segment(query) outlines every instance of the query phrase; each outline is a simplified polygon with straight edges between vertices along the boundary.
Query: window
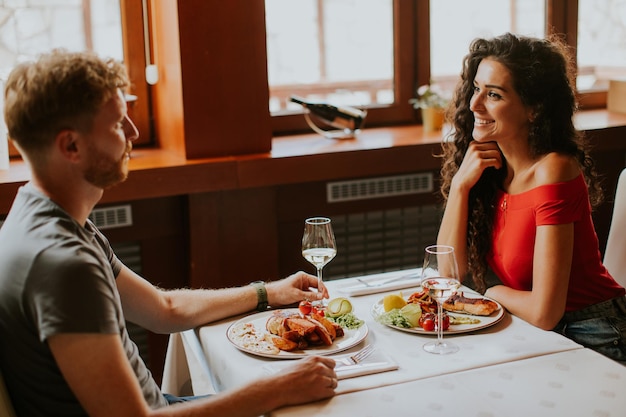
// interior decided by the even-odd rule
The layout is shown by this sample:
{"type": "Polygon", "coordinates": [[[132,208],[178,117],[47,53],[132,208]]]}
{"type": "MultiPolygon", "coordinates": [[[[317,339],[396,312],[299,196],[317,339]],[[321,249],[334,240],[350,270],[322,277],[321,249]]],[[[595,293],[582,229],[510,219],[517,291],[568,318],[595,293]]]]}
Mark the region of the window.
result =
{"type": "Polygon", "coordinates": [[[270,90],[270,109],[274,114],[289,109],[302,110],[300,106],[289,101],[290,96],[294,93],[308,99],[320,99],[343,105],[357,105],[388,104],[394,102],[393,79],[393,21],[391,0],[302,0],[295,2],[288,0],[266,0],[268,74],[270,90]]]}
{"type": "Polygon", "coordinates": [[[308,99],[368,108],[366,125],[414,122],[415,113],[408,103],[414,92],[417,78],[415,49],[417,40],[414,21],[421,8],[427,16],[429,2],[408,0],[299,0],[297,5],[288,0],[265,0],[267,37],[268,80],[270,92],[270,107],[275,134],[296,131],[308,131],[308,127],[301,115],[301,107],[288,101],[292,93],[308,99]]]}
{"type": "MultiPolygon", "coordinates": [[[[496,36],[507,31],[543,38],[548,32],[563,33],[571,46],[577,46],[577,26],[578,36],[579,87],[584,94],[587,86],[606,90],[607,78],[618,74],[625,75],[626,59],[626,0],[609,0],[602,2],[590,0],[397,0],[393,1],[379,0],[315,0],[299,1],[297,7],[287,0],[265,0],[266,10],[268,66],[271,108],[275,132],[307,131],[298,106],[287,105],[289,94],[298,94],[313,99],[368,107],[367,125],[415,122],[419,114],[410,110],[407,100],[413,97],[418,86],[433,81],[448,89],[453,89],[461,69],[462,60],[472,39],[481,36],[496,36]],[[349,70],[332,80],[329,61],[336,61],[349,70]],[[342,45],[335,56],[324,45],[342,45]],[[380,71],[369,73],[369,62],[375,62],[380,71]],[[395,56],[389,57],[384,50],[392,45],[395,56]]],[[[583,101],[583,105],[604,106],[605,101],[583,101]]]]}
{"type": "Polygon", "coordinates": [[[66,1],[42,2],[36,5],[29,5],[23,2],[3,3],[0,9],[4,17],[0,23],[0,28],[3,38],[12,41],[2,43],[1,48],[3,57],[1,70],[4,76],[14,65],[25,60],[33,59],[39,54],[60,47],[73,51],[92,50],[119,60],[123,59],[122,37],[119,1],[83,0],[81,2],[65,0],[66,1]]]}
{"type": "Polygon", "coordinates": [[[626,77],[626,0],[606,0],[601,2],[590,0],[579,0],[578,19],[578,38],[577,59],[579,71],[577,86],[579,90],[606,90],[610,79],[626,77]]]}
{"type": "Polygon", "coordinates": [[[367,124],[415,122],[418,113],[413,111],[408,102],[414,95],[418,86],[433,81],[452,91],[455,86],[464,56],[472,39],[478,36],[492,36],[508,31],[544,37],[546,24],[545,0],[477,0],[397,1],[379,0],[308,0],[306,8],[297,7],[284,0],[266,0],[267,47],[270,96],[270,106],[278,131],[297,126],[286,122],[291,108],[300,113],[300,106],[288,104],[289,95],[294,93],[307,98],[369,108],[367,124]],[[339,63],[343,71],[333,71],[331,64],[339,63]]]}
{"type": "Polygon", "coordinates": [[[430,45],[431,54],[430,58],[431,80],[449,89],[453,89],[457,81],[461,68],[463,57],[467,54],[470,43],[475,37],[490,37],[509,32],[538,37],[545,37],[545,9],[544,0],[513,0],[509,1],[493,0],[475,0],[471,1],[455,0],[437,0],[430,3],[430,45]],[[451,36],[451,28],[454,28],[454,36],[451,36]]]}
{"type": "MultiPolygon", "coordinates": [[[[102,56],[110,57],[125,62],[129,68],[129,73],[137,73],[136,66],[144,66],[143,55],[131,57],[124,48],[125,40],[122,22],[124,16],[138,15],[140,19],[131,24],[125,22],[127,31],[134,26],[141,26],[141,3],[137,1],[113,0],[58,0],[53,2],[38,2],[34,4],[23,2],[3,2],[0,6],[0,12],[3,16],[0,22],[0,35],[5,41],[0,44],[0,80],[4,80],[17,63],[34,59],[40,54],[55,48],[64,48],[72,51],[91,50],[102,56]]],[[[135,80],[131,92],[139,97],[141,104],[131,110],[135,113],[143,111],[143,115],[133,114],[134,119],[145,138],[140,142],[148,144],[150,136],[144,108],[147,109],[147,96],[145,92],[135,80]]],[[[11,149],[11,155],[17,155],[16,149],[11,149]]]]}
{"type": "MultiPolygon", "coordinates": [[[[626,48],[624,44],[624,0],[507,0],[297,0],[233,0],[228,2],[192,0],[172,4],[142,0],[58,0],[54,2],[37,2],[37,6],[9,7],[3,1],[0,11],[9,15],[0,26],[0,32],[7,46],[0,48],[3,63],[24,57],[26,53],[11,52],[11,45],[48,49],[63,35],[71,48],[93,48],[109,56],[118,52],[121,45],[132,83],[132,93],[139,97],[130,112],[141,134],[138,143],[151,144],[155,142],[151,129],[151,87],[145,83],[146,58],[142,6],[150,9],[185,10],[185,21],[180,23],[179,33],[201,27],[210,15],[237,16],[243,11],[265,19],[268,79],[270,99],[265,108],[271,109],[272,129],[275,135],[310,131],[298,106],[288,108],[288,97],[293,94],[345,104],[368,107],[366,127],[419,122],[419,115],[407,101],[413,97],[418,86],[433,80],[451,85],[460,70],[461,60],[472,38],[479,35],[489,36],[506,30],[539,36],[549,32],[563,33],[572,46],[578,47],[581,97],[594,97],[590,102],[582,100],[583,105],[604,106],[606,97],[596,91],[605,88],[606,78],[624,74],[626,48]],[[61,22],[61,32],[43,36],[41,28],[54,21],[61,22]],[[107,25],[116,26],[118,21],[122,29],[103,37],[99,35],[107,25]],[[23,16],[38,14],[36,22],[26,24],[23,16]],[[51,19],[56,12],[62,13],[62,20],[51,19]],[[18,43],[18,35],[29,35],[18,43]]],[[[231,33],[229,25],[216,25],[214,40],[249,36],[248,42],[260,46],[260,40],[244,33],[231,33]]],[[[237,83],[237,71],[206,80],[207,88],[211,92],[211,85],[237,83]]],[[[211,57],[211,61],[231,65],[242,59],[226,49],[211,57]]],[[[173,26],[162,27],[151,21],[150,31],[171,40],[173,26]]],[[[203,54],[203,43],[199,41],[184,49],[183,54],[203,54]]],[[[154,118],[162,116],[155,109],[154,118]]],[[[228,105],[236,108],[238,101],[228,105]]]]}

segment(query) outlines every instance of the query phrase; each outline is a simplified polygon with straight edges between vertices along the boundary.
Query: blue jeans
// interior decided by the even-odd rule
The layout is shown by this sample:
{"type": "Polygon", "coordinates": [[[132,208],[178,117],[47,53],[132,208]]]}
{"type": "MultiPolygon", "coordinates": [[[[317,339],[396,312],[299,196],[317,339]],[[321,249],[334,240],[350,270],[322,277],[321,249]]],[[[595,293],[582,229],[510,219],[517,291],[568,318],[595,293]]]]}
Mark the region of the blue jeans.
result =
{"type": "Polygon", "coordinates": [[[567,312],[553,331],[561,334],[586,347],[594,350],[626,366],[626,297],[622,296],[593,305],[577,311],[567,312]]]}
{"type": "Polygon", "coordinates": [[[192,401],[203,398],[207,398],[211,395],[192,396],[188,396],[180,397],[169,394],[163,393],[163,395],[167,401],[169,405],[175,404],[176,403],[192,401]]]}

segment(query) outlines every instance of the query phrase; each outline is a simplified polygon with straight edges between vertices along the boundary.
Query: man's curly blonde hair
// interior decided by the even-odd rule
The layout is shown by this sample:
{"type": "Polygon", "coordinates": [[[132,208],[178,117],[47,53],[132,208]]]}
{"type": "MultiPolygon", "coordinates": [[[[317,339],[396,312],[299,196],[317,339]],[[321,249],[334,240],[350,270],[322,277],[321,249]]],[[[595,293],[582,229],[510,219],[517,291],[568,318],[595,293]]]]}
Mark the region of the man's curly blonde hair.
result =
{"type": "Polygon", "coordinates": [[[64,129],[87,131],[91,129],[92,119],[102,105],[121,89],[126,88],[129,84],[125,67],[120,63],[112,59],[102,59],[92,53],[84,52],[69,52],[58,48],[49,53],[41,55],[37,61],[18,64],[11,72],[5,86],[4,96],[5,100],[4,115],[10,139],[14,141],[20,151],[27,154],[30,159],[36,159],[45,154],[45,150],[52,144],[56,135],[64,129]]]}

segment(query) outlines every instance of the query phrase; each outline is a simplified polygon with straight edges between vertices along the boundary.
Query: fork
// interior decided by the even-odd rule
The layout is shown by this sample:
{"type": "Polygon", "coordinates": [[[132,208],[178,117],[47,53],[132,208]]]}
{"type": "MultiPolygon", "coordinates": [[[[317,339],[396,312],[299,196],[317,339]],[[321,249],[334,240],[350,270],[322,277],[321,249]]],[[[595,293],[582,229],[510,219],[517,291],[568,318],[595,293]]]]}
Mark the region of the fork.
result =
{"type": "Polygon", "coordinates": [[[374,350],[374,346],[370,344],[366,346],[362,349],[354,354],[348,357],[343,358],[335,359],[338,365],[343,366],[351,366],[356,365],[361,362],[369,356],[374,350]]]}

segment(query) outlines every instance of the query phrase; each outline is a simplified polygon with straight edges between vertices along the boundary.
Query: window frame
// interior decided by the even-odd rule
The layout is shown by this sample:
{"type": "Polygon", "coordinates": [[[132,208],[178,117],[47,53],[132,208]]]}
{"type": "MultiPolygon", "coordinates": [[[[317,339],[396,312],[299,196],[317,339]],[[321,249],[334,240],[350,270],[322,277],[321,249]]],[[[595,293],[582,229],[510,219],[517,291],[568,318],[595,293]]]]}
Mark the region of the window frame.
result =
{"type": "MultiPolygon", "coordinates": [[[[395,103],[389,105],[368,107],[367,126],[376,126],[411,123],[421,123],[421,113],[414,111],[407,101],[414,96],[417,86],[427,84],[430,78],[430,0],[393,0],[394,30],[394,48],[405,53],[394,53],[394,82],[395,103]]],[[[564,34],[565,42],[576,51],[578,24],[578,0],[546,0],[546,24],[545,33],[550,34],[564,34]]],[[[303,132],[309,129],[300,112],[272,116],[272,127],[275,135],[303,132]]],[[[606,107],[606,91],[585,91],[577,93],[582,108],[586,109],[606,107]]]]}
{"type": "MultiPolygon", "coordinates": [[[[129,114],[141,135],[134,141],[134,145],[138,146],[154,145],[155,141],[154,132],[150,122],[151,107],[149,87],[145,80],[145,72],[146,62],[145,58],[142,2],[135,0],[120,0],[120,10],[124,56],[124,61],[130,81],[130,86],[127,92],[138,98],[128,103],[129,114]]],[[[19,159],[20,155],[16,147],[9,140],[9,157],[19,159]]],[[[87,5],[82,15],[87,19],[90,14],[87,5]]]]}
{"type": "MultiPolygon", "coordinates": [[[[429,15],[429,1],[401,0],[393,0],[393,37],[395,50],[410,51],[409,53],[400,54],[394,53],[394,103],[387,105],[375,105],[367,107],[368,111],[366,122],[368,126],[412,123],[416,121],[416,111],[408,104],[408,100],[414,96],[414,92],[418,85],[425,84],[429,78],[429,70],[424,71],[428,66],[419,66],[417,61],[418,51],[425,55],[430,53],[430,47],[427,36],[429,25],[428,19],[418,27],[415,23],[419,16],[429,15]]],[[[310,130],[300,111],[286,114],[272,115],[272,127],[274,134],[306,131],[310,130]]]]}
{"type": "MultiPolygon", "coordinates": [[[[417,86],[428,83],[430,79],[430,0],[393,0],[394,36],[394,49],[404,52],[394,54],[394,92],[395,102],[391,104],[369,106],[366,126],[379,126],[421,123],[421,114],[413,109],[408,100],[414,96],[417,86]]],[[[135,142],[136,146],[159,146],[153,120],[155,111],[152,101],[153,88],[145,81],[146,55],[145,48],[148,43],[152,60],[153,54],[151,39],[145,40],[142,0],[120,0],[123,44],[125,61],[131,84],[127,92],[136,96],[137,100],[129,104],[129,112],[141,135],[135,142]]],[[[546,0],[546,33],[563,33],[567,43],[576,51],[578,20],[578,0],[546,0]]],[[[272,133],[276,136],[306,132],[310,130],[300,111],[271,116],[272,133]]],[[[580,104],[582,109],[601,108],[606,106],[606,91],[588,91],[579,93],[580,104]]],[[[151,14],[152,2],[147,0],[149,32],[153,34],[163,29],[152,24],[151,14]]],[[[217,12],[233,6],[227,2],[213,2],[210,7],[217,12]]],[[[218,83],[222,80],[207,80],[208,83],[218,83]]],[[[225,57],[215,56],[214,60],[219,61],[225,57]]],[[[11,148],[11,156],[18,153],[11,148]]],[[[261,2],[265,0],[249,0],[261,2]]]]}
{"type": "Polygon", "coordinates": [[[124,61],[127,68],[130,84],[128,92],[138,98],[134,101],[129,103],[129,114],[141,135],[134,141],[134,145],[154,145],[156,141],[153,127],[151,123],[151,105],[150,86],[146,83],[145,70],[147,65],[145,52],[146,40],[144,34],[144,21],[142,1],[134,0],[120,0],[122,33],[124,56],[124,61]]]}
{"type": "MultiPolygon", "coordinates": [[[[430,79],[430,0],[393,0],[394,36],[394,49],[404,52],[394,54],[394,92],[395,102],[389,105],[376,105],[368,107],[366,126],[379,126],[421,123],[421,116],[407,101],[414,96],[417,86],[428,83],[430,79]]],[[[153,88],[147,84],[145,77],[146,59],[145,47],[148,44],[152,60],[153,54],[151,39],[145,40],[142,0],[120,0],[123,44],[125,61],[131,84],[127,92],[136,96],[137,100],[129,104],[129,112],[141,135],[135,142],[136,146],[159,146],[158,140],[153,122],[155,111],[152,100],[153,88]]],[[[578,0],[546,0],[546,33],[563,33],[567,43],[576,51],[578,20],[578,0]]],[[[271,127],[274,136],[306,132],[310,130],[300,111],[271,116],[271,127]]],[[[581,91],[578,97],[582,109],[602,108],[606,106],[607,91],[581,91]]],[[[153,34],[163,29],[152,24],[151,14],[152,2],[147,0],[149,32],[153,34]]],[[[213,2],[209,8],[218,11],[233,7],[229,2],[213,2]]],[[[17,151],[11,145],[10,156],[17,156],[17,151]]],[[[220,83],[222,80],[207,80],[208,83],[220,83]]],[[[215,56],[214,60],[219,61],[225,57],[215,56]]],[[[261,2],[265,0],[249,0],[261,2]]]]}

